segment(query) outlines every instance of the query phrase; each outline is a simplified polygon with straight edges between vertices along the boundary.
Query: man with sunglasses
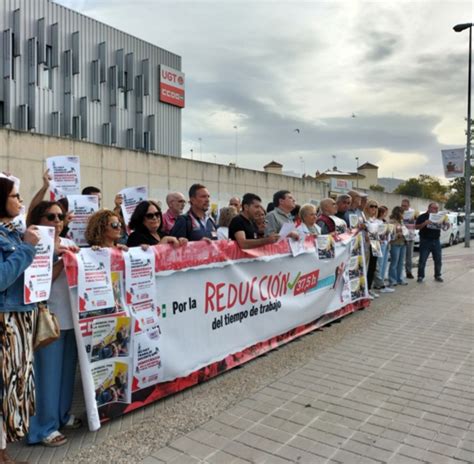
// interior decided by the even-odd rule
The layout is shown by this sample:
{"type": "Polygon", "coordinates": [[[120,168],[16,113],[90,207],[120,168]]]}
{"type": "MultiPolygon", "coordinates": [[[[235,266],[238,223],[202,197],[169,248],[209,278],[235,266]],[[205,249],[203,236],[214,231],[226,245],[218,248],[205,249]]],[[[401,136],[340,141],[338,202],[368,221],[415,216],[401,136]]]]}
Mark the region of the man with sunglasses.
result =
{"type": "Polygon", "coordinates": [[[191,206],[187,213],[178,217],[170,233],[173,236],[177,238],[186,238],[190,241],[206,240],[205,241],[217,240],[217,228],[215,222],[208,213],[210,205],[210,195],[208,190],[203,184],[193,184],[189,190],[189,199],[191,206]]]}
{"type": "Polygon", "coordinates": [[[176,220],[183,212],[186,202],[185,198],[183,194],[179,192],[172,192],[167,195],[166,200],[168,206],[168,210],[163,214],[162,221],[162,233],[166,235],[170,233],[171,230],[175,224],[176,220]]]}

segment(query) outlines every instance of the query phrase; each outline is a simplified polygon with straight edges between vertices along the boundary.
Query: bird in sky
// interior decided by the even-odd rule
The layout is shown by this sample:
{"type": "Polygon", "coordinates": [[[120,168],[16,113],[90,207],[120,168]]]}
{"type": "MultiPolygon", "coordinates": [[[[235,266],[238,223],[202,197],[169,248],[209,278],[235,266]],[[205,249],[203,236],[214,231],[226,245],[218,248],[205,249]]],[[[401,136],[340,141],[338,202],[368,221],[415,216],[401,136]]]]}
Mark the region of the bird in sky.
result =
{"type": "Polygon", "coordinates": [[[356,118],[356,114],[354,113],[352,113],[351,117],[354,118],[356,118]]]}
{"type": "Polygon", "coordinates": [[[300,133],[300,129],[299,128],[295,128],[297,129],[294,129],[294,132],[300,133]]]}

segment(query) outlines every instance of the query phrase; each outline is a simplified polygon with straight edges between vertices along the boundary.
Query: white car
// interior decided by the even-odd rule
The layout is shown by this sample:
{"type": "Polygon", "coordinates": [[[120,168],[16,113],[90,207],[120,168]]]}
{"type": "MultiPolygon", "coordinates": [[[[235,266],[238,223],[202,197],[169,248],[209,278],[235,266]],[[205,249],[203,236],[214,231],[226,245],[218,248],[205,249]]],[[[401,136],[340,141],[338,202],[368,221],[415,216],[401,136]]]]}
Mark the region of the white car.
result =
{"type": "MultiPolygon", "coordinates": [[[[442,246],[451,246],[459,242],[464,239],[465,232],[464,231],[464,217],[461,223],[459,217],[460,213],[449,212],[447,214],[449,223],[449,227],[445,230],[441,228],[440,241],[442,246]]],[[[415,232],[414,247],[417,248],[419,247],[419,232],[417,229],[415,232]]],[[[471,235],[472,233],[473,224],[471,221],[471,235]]]]}

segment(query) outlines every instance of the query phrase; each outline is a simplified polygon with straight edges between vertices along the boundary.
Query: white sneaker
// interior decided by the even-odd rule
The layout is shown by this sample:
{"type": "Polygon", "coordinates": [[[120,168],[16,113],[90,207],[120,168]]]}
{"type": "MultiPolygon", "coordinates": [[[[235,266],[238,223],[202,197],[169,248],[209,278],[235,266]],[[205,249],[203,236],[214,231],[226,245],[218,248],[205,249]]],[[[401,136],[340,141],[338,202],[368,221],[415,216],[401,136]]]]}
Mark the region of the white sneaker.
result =
{"type": "Polygon", "coordinates": [[[395,292],[395,289],[388,287],[384,287],[379,290],[380,293],[391,293],[395,292]]]}
{"type": "Polygon", "coordinates": [[[378,298],[380,295],[377,293],[371,290],[370,292],[369,290],[369,295],[373,297],[374,298],[378,298]]]}

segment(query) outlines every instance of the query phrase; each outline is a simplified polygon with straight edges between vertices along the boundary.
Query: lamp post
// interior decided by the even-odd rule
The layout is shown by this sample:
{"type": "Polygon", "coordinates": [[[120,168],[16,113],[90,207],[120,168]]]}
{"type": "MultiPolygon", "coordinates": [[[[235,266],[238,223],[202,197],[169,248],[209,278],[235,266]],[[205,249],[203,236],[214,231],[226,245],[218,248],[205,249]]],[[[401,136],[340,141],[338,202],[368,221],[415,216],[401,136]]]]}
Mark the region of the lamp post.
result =
{"type": "Polygon", "coordinates": [[[194,160],[194,150],[192,149],[190,149],[191,157],[192,160],[194,160]]]}
{"type": "Polygon", "coordinates": [[[202,139],[200,136],[198,139],[199,143],[200,155],[200,159],[202,162],[202,139]]]}
{"type": "Polygon", "coordinates": [[[357,172],[356,185],[358,189],[359,187],[359,171],[358,173],[359,167],[359,157],[355,157],[355,159],[357,163],[357,172]]]}
{"type": "Polygon", "coordinates": [[[233,127],[235,130],[235,165],[237,168],[238,152],[238,127],[239,126],[235,125],[233,127]]]}
{"type": "Polygon", "coordinates": [[[466,133],[467,137],[465,167],[465,245],[466,249],[470,247],[470,224],[471,202],[471,66],[472,44],[472,31],[473,23],[464,23],[453,26],[454,32],[461,32],[466,29],[469,29],[469,45],[468,68],[468,85],[467,108],[467,129],[466,133]]]}

